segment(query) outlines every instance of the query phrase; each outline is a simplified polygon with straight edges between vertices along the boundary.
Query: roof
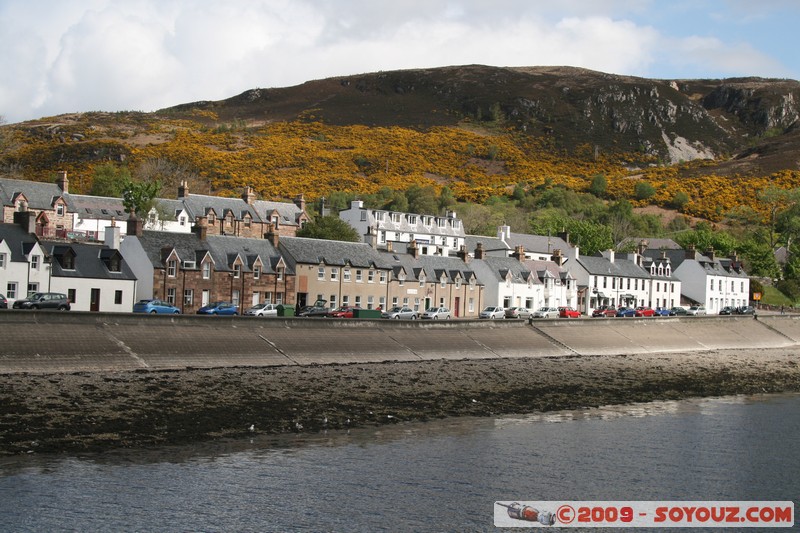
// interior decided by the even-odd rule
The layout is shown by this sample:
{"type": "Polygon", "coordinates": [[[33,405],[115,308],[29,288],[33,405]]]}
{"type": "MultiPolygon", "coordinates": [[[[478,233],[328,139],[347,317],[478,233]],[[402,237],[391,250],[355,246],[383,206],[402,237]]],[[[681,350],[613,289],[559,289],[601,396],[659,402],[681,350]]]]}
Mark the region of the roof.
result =
{"type": "Polygon", "coordinates": [[[298,219],[303,212],[296,204],[287,202],[279,202],[260,200],[253,201],[253,207],[259,218],[264,222],[270,222],[272,213],[276,211],[279,217],[279,223],[283,225],[299,225],[298,219]]]}
{"type": "Polygon", "coordinates": [[[0,242],[6,242],[11,251],[11,256],[10,260],[13,262],[26,262],[28,254],[37,241],[36,236],[23,230],[18,224],[12,224],[0,223],[0,242]]]}
{"type": "Polygon", "coordinates": [[[426,282],[439,281],[443,275],[448,281],[453,282],[458,279],[467,282],[476,275],[472,267],[473,262],[465,263],[461,258],[442,256],[419,255],[416,259],[409,253],[382,251],[380,255],[382,267],[392,269],[395,275],[401,270],[405,272],[406,280],[418,280],[424,275],[426,282]]]}
{"type": "Polygon", "coordinates": [[[558,236],[547,236],[516,233],[510,233],[506,242],[512,249],[517,246],[522,246],[526,252],[548,254],[552,254],[554,250],[559,249],[566,253],[571,247],[567,241],[558,236]]]}
{"type": "Polygon", "coordinates": [[[358,243],[342,241],[326,240],[297,237],[282,237],[279,242],[279,248],[288,255],[287,260],[293,263],[314,264],[323,264],[337,266],[352,265],[350,266],[368,268],[381,262],[379,252],[366,243],[358,243]]]}
{"type": "Polygon", "coordinates": [[[114,250],[100,244],[80,243],[68,243],[49,241],[43,241],[41,244],[46,251],[54,257],[51,273],[53,277],[61,277],[105,279],[124,281],[137,279],[136,277],[118,250],[114,250]],[[64,270],[58,261],[58,257],[70,251],[74,254],[74,269],[64,270]],[[119,255],[120,261],[120,272],[109,271],[106,261],[115,255],[119,255]]]}
{"type": "Polygon", "coordinates": [[[745,278],[748,277],[742,266],[741,261],[736,261],[729,258],[717,258],[713,259],[696,251],[690,250],[651,250],[649,249],[644,252],[646,256],[654,258],[660,257],[663,252],[670,261],[673,272],[679,268],[685,261],[695,261],[710,275],[714,275],[745,278]]]}
{"type": "Polygon", "coordinates": [[[71,202],[71,210],[77,214],[82,219],[106,219],[115,218],[118,220],[124,220],[128,218],[121,198],[70,194],[71,202]]]}
{"type": "Polygon", "coordinates": [[[644,240],[648,249],[659,250],[665,250],[669,249],[678,250],[682,249],[680,245],[671,239],[665,238],[628,237],[622,240],[619,244],[618,248],[622,248],[632,242],[634,246],[638,245],[644,240]]]}
{"type": "Polygon", "coordinates": [[[507,251],[514,249],[499,238],[479,235],[465,235],[465,245],[468,253],[473,254],[479,242],[482,246],[485,252],[491,254],[495,251],[494,255],[503,256],[508,256],[507,251]],[[502,253],[497,253],[499,251],[502,253]]]}
{"type": "Polygon", "coordinates": [[[650,273],[640,266],[634,261],[628,259],[616,258],[612,263],[608,258],[601,256],[580,256],[577,260],[586,270],[591,275],[597,275],[632,278],[651,278],[650,273]]]}
{"type": "Polygon", "coordinates": [[[199,216],[206,216],[212,209],[218,218],[224,217],[228,212],[232,213],[236,220],[242,220],[245,214],[249,213],[251,218],[255,219],[259,218],[254,208],[241,198],[233,198],[204,195],[190,194],[182,199],[183,202],[193,221],[199,216]]]}
{"type": "Polygon", "coordinates": [[[0,179],[0,199],[3,205],[9,206],[13,206],[18,193],[23,193],[28,202],[28,207],[32,209],[45,210],[53,208],[53,201],[57,198],[62,197],[71,211],[72,209],[70,195],[63,192],[57,184],[24,180],[10,179],[0,179]]]}
{"type": "Polygon", "coordinates": [[[528,267],[516,258],[512,257],[494,257],[490,256],[481,260],[477,259],[471,260],[469,264],[476,273],[483,284],[487,284],[490,280],[495,283],[506,280],[506,274],[511,273],[513,283],[527,283],[532,274],[528,267]]]}

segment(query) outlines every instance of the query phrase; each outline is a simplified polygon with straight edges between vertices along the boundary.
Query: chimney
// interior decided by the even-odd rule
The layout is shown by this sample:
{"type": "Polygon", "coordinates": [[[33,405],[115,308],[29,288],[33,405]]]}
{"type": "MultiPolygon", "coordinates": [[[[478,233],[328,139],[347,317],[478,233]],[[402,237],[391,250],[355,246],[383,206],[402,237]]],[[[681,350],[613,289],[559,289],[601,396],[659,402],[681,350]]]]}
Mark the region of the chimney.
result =
{"type": "Polygon", "coordinates": [[[27,233],[36,234],[36,212],[25,210],[23,211],[18,211],[13,213],[13,222],[18,225],[27,233]]]}
{"type": "Polygon", "coordinates": [[[141,237],[143,232],[143,224],[142,220],[137,217],[135,213],[131,213],[127,221],[127,225],[126,234],[132,236],[141,237]]]}
{"type": "Polygon", "coordinates": [[[662,259],[666,259],[667,257],[666,250],[662,250],[661,253],[660,258],[662,259]]]}
{"type": "Polygon", "coordinates": [[[510,226],[506,225],[502,226],[499,226],[497,232],[497,237],[505,242],[507,242],[510,238],[510,226]]]}
{"type": "Polygon", "coordinates": [[[208,228],[208,216],[197,216],[195,225],[193,229],[198,236],[201,241],[205,241],[207,236],[208,228]]]}
{"type": "Polygon", "coordinates": [[[470,262],[470,258],[469,253],[468,253],[465,245],[461,245],[460,248],[457,253],[457,257],[459,257],[465,264],[470,262]]]}
{"type": "Polygon", "coordinates": [[[520,261],[524,261],[525,257],[524,246],[520,245],[516,245],[512,257],[514,257],[520,261]]]}
{"type": "Polygon", "coordinates": [[[279,234],[275,230],[275,226],[271,223],[267,223],[267,231],[265,234],[265,238],[271,243],[274,248],[278,249],[279,239],[279,234]]]}
{"type": "Polygon", "coordinates": [[[615,260],[615,252],[613,249],[609,249],[607,252],[607,257],[609,261],[609,262],[613,264],[615,260]]]}
{"type": "Polygon", "coordinates": [[[474,257],[475,259],[479,259],[481,260],[485,258],[485,252],[483,248],[483,246],[481,242],[477,242],[476,248],[474,252],[474,257]]]}
{"type": "Polygon", "coordinates": [[[407,246],[407,251],[410,255],[416,259],[418,259],[420,254],[420,249],[418,248],[416,240],[412,240],[407,246]]]}
{"type": "Polygon", "coordinates": [[[706,250],[705,255],[712,261],[716,260],[715,259],[715,252],[713,248],[714,247],[710,247],[706,250]]]}
{"type": "Polygon", "coordinates": [[[120,246],[121,236],[121,228],[116,225],[114,220],[112,218],[112,225],[105,228],[104,242],[105,246],[111,249],[119,250],[120,246]]]}
{"type": "Polygon", "coordinates": [[[59,171],[56,183],[63,193],[69,193],[69,181],[67,177],[67,171],[59,171]]]}
{"type": "Polygon", "coordinates": [[[696,259],[696,252],[695,247],[693,244],[689,244],[686,249],[685,252],[685,258],[688,259],[692,259],[692,260],[696,259]]]}
{"type": "Polygon", "coordinates": [[[562,266],[564,263],[564,257],[561,249],[555,249],[552,256],[551,255],[551,260],[557,264],[558,266],[562,266]]]}
{"type": "Polygon", "coordinates": [[[393,246],[392,241],[387,241],[386,244],[386,248],[387,252],[393,252],[393,246]]]}
{"type": "Polygon", "coordinates": [[[182,199],[188,197],[189,195],[189,190],[188,183],[186,180],[182,180],[178,188],[178,193],[177,195],[178,199],[182,199]]]}
{"type": "Polygon", "coordinates": [[[557,236],[569,244],[570,242],[570,237],[569,232],[566,231],[562,231],[557,234],[557,236]]]}
{"type": "Polygon", "coordinates": [[[253,205],[256,197],[255,193],[252,187],[246,186],[243,191],[242,198],[248,205],[253,205]]]}
{"type": "Polygon", "coordinates": [[[306,202],[305,201],[304,196],[302,193],[300,194],[294,198],[294,202],[297,207],[302,211],[305,211],[306,202]]]}
{"type": "Polygon", "coordinates": [[[644,254],[647,249],[649,244],[647,240],[642,239],[639,243],[637,247],[637,251],[639,255],[644,255],[644,254]]]}

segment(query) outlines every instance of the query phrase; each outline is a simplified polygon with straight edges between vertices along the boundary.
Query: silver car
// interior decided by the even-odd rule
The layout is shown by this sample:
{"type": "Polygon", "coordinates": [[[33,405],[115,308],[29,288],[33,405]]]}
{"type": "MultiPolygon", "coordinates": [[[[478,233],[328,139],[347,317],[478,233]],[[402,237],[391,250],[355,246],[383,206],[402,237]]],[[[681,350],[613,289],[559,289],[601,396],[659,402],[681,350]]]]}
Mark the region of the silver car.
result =
{"type": "Polygon", "coordinates": [[[706,310],[704,306],[700,305],[692,305],[687,311],[687,315],[696,316],[702,315],[706,315],[706,310]]]}
{"type": "Polygon", "coordinates": [[[532,318],[559,318],[559,311],[557,307],[542,307],[532,313],[532,318]]]}
{"type": "Polygon", "coordinates": [[[510,307],[505,309],[505,318],[515,318],[526,319],[531,317],[533,310],[528,308],[522,307],[510,307]]]}
{"type": "Polygon", "coordinates": [[[426,310],[421,317],[423,319],[439,319],[450,320],[451,316],[449,309],[445,307],[431,307],[426,310]]]}
{"type": "Polygon", "coordinates": [[[505,311],[503,307],[495,306],[488,306],[482,310],[479,315],[479,318],[484,319],[500,319],[505,318],[505,311]]]}
{"type": "Polygon", "coordinates": [[[418,318],[418,313],[414,310],[408,307],[404,306],[395,306],[381,313],[381,317],[385,319],[403,319],[414,320],[418,318]]]}
{"type": "Polygon", "coordinates": [[[278,304],[266,303],[253,305],[253,306],[246,310],[244,314],[249,316],[270,317],[277,317],[278,311],[278,304]]]}

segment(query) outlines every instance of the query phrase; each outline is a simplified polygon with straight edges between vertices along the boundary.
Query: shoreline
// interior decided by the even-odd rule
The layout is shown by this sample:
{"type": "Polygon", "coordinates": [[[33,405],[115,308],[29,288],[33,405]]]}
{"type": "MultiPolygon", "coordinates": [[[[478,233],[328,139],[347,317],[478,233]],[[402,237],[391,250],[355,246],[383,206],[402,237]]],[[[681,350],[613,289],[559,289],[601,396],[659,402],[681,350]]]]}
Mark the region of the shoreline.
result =
{"type": "Polygon", "coordinates": [[[242,367],[172,370],[147,370],[42,374],[0,374],[0,455],[35,453],[71,453],[185,444],[254,435],[306,433],[462,416],[494,416],[700,397],[761,393],[800,392],[800,364],[795,347],[785,348],[712,350],[700,352],[614,355],[445,360],[266,367],[242,367]]]}

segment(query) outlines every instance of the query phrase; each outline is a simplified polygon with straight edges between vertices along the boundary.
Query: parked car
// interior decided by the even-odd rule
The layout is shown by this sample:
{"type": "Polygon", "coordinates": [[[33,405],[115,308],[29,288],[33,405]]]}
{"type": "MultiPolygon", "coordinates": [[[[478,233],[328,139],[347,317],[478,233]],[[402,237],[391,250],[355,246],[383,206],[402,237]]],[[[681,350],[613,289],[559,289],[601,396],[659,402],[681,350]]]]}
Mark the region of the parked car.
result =
{"type": "Polygon", "coordinates": [[[13,304],[13,309],[29,309],[33,310],[42,309],[55,309],[63,311],[70,310],[71,306],[70,301],[65,294],[50,292],[45,293],[39,292],[30,294],[26,299],[16,300],[13,304]]]}
{"type": "Polygon", "coordinates": [[[558,308],[554,307],[542,307],[532,313],[531,316],[533,318],[559,318],[559,312],[558,308]]]}
{"type": "Polygon", "coordinates": [[[607,318],[616,316],[617,310],[615,306],[611,305],[603,305],[593,310],[592,317],[602,317],[607,318]]]}
{"type": "Polygon", "coordinates": [[[381,317],[387,319],[403,319],[414,320],[418,318],[418,313],[414,310],[408,307],[404,306],[395,306],[381,313],[381,317]]]}
{"type": "Polygon", "coordinates": [[[685,316],[689,313],[688,312],[686,308],[681,306],[675,306],[670,309],[669,314],[671,316],[685,316]]]}
{"type": "Polygon", "coordinates": [[[651,307],[645,306],[640,306],[635,309],[634,316],[637,317],[651,317],[655,316],[655,311],[651,307]]]}
{"type": "Polygon", "coordinates": [[[559,318],[580,318],[581,313],[573,308],[568,306],[563,306],[558,308],[559,310],[559,318]]]}
{"type": "Polygon", "coordinates": [[[329,312],[327,316],[331,318],[354,318],[354,309],[360,309],[360,307],[354,306],[345,305],[333,310],[329,312]]]}
{"type": "Polygon", "coordinates": [[[617,310],[616,317],[634,317],[635,315],[635,309],[631,307],[622,307],[617,310]]]}
{"type": "Polygon", "coordinates": [[[238,306],[226,301],[217,301],[209,304],[198,309],[197,314],[216,315],[236,315],[238,312],[238,306]]]}
{"type": "Polygon", "coordinates": [[[665,316],[670,316],[670,309],[663,307],[655,307],[654,312],[655,316],[662,316],[667,317],[665,316]]]}
{"type": "Polygon", "coordinates": [[[755,308],[751,306],[741,306],[736,309],[736,313],[742,315],[754,315],[755,313],[755,308]]]}
{"type": "Polygon", "coordinates": [[[731,315],[735,313],[737,311],[731,306],[725,306],[719,311],[719,315],[731,315]]]}
{"type": "Polygon", "coordinates": [[[425,311],[421,317],[423,319],[439,319],[450,320],[451,316],[449,309],[445,307],[430,307],[425,311]]]}
{"type": "Polygon", "coordinates": [[[8,307],[8,302],[6,297],[2,294],[0,294],[0,309],[7,309],[8,307]]]}
{"type": "Polygon", "coordinates": [[[329,307],[323,306],[306,306],[301,309],[296,315],[302,317],[314,317],[318,318],[323,317],[327,317],[329,313],[334,309],[329,307]]]}
{"type": "Polygon", "coordinates": [[[133,309],[134,313],[165,314],[180,314],[180,309],[170,303],[157,299],[145,299],[139,301],[134,304],[133,309]]]}
{"type": "Polygon", "coordinates": [[[687,315],[692,316],[706,315],[706,310],[704,306],[700,305],[692,305],[687,311],[687,315]]]}
{"type": "Polygon", "coordinates": [[[505,309],[505,318],[517,318],[526,319],[530,317],[533,310],[528,308],[522,307],[510,307],[505,309]]]}
{"type": "Polygon", "coordinates": [[[479,318],[484,319],[505,319],[505,311],[503,307],[495,306],[486,306],[479,314],[479,318]]]}
{"type": "Polygon", "coordinates": [[[248,316],[267,317],[277,317],[278,313],[278,304],[268,303],[261,303],[252,306],[243,313],[248,316]]]}

